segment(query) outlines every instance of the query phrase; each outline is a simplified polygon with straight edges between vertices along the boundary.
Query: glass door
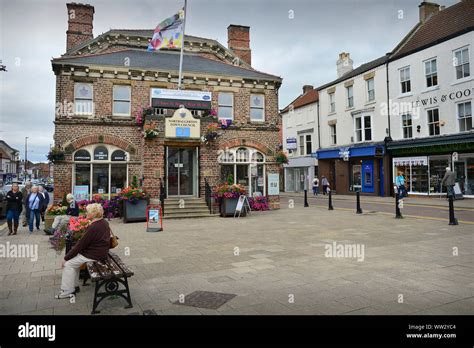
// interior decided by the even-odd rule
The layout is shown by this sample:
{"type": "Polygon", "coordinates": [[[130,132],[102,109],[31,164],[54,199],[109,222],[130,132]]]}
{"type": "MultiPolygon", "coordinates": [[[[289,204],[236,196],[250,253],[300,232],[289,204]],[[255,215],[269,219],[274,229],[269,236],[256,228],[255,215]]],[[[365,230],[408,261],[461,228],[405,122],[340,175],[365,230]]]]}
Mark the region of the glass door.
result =
{"type": "Polygon", "coordinates": [[[167,188],[169,196],[191,196],[196,194],[197,163],[196,148],[181,148],[167,147],[167,188]]]}

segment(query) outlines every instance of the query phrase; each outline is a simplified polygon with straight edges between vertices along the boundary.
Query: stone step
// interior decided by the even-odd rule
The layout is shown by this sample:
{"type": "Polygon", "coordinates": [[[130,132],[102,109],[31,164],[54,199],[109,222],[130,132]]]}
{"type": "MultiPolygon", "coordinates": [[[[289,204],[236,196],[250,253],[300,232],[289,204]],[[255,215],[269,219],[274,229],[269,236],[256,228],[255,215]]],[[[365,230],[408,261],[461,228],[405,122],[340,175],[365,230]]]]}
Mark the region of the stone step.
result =
{"type": "Polygon", "coordinates": [[[163,219],[176,219],[195,218],[199,218],[214,217],[218,217],[221,215],[219,214],[209,214],[209,212],[205,213],[198,213],[178,214],[174,215],[172,214],[168,214],[166,211],[163,219]]]}
{"type": "Polygon", "coordinates": [[[195,207],[190,208],[190,207],[184,208],[180,208],[172,207],[174,208],[167,207],[165,204],[165,213],[168,214],[176,214],[183,213],[181,214],[190,213],[208,213],[209,215],[209,209],[207,206],[203,207],[193,208],[195,207]]]}

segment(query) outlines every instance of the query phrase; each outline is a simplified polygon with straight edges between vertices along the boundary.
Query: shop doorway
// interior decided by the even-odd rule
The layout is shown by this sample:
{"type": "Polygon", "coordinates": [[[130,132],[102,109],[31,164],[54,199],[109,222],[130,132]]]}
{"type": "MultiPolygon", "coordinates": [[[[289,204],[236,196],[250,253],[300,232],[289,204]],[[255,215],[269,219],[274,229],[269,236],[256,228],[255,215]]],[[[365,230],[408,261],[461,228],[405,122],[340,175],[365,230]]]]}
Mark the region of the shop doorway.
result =
{"type": "Polygon", "coordinates": [[[191,148],[167,147],[167,196],[197,196],[197,148],[191,148]]]}

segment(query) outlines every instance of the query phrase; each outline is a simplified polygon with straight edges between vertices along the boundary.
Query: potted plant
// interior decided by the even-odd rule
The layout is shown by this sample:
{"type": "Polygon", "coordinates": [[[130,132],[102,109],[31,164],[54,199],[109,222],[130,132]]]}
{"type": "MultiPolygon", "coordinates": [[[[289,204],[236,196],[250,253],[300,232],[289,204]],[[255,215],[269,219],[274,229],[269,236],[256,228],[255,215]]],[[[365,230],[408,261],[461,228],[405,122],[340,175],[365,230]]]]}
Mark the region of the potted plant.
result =
{"type": "Polygon", "coordinates": [[[65,151],[60,147],[55,146],[51,148],[47,156],[48,161],[54,164],[65,160],[65,151]]]}
{"type": "Polygon", "coordinates": [[[158,136],[158,132],[151,126],[149,125],[145,125],[144,127],[143,136],[145,139],[150,140],[155,138],[158,136]]]}
{"type": "Polygon", "coordinates": [[[136,177],[134,177],[132,185],[126,188],[121,191],[120,196],[123,201],[123,220],[125,223],[130,222],[142,222],[146,221],[146,212],[150,196],[144,189],[138,187],[138,185],[136,181],[136,177]]]}
{"type": "Polygon", "coordinates": [[[288,162],[289,161],[287,156],[286,153],[280,150],[276,153],[275,158],[276,162],[280,164],[287,164],[288,162]]]}
{"type": "Polygon", "coordinates": [[[202,140],[205,144],[209,144],[209,143],[214,141],[219,135],[218,133],[219,127],[217,123],[210,123],[206,128],[206,133],[203,135],[202,140]]]}
{"type": "MultiPolygon", "coordinates": [[[[221,214],[224,217],[229,216],[233,216],[235,212],[237,206],[238,200],[241,195],[246,195],[245,187],[239,184],[235,184],[223,183],[215,188],[213,196],[220,202],[221,214]]],[[[245,216],[245,210],[242,210],[241,216],[245,216]]]]}
{"type": "Polygon", "coordinates": [[[44,230],[48,230],[53,227],[52,226],[53,223],[56,216],[61,215],[65,215],[67,207],[66,206],[58,205],[51,205],[46,211],[44,225],[44,230]]]}
{"type": "Polygon", "coordinates": [[[269,204],[267,198],[264,196],[255,196],[248,199],[249,201],[250,207],[252,210],[253,211],[264,211],[269,210],[269,204]]]}
{"type": "Polygon", "coordinates": [[[83,216],[79,216],[77,217],[71,217],[68,224],[64,228],[59,228],[55,231],[53,236],[50,241],[54,249],[59,252],[65,248],[66,248],[66,253],[71,249],[73,245],[79,241],[85,233],[87,229],[91,222],[87,217],[83,216]]]}

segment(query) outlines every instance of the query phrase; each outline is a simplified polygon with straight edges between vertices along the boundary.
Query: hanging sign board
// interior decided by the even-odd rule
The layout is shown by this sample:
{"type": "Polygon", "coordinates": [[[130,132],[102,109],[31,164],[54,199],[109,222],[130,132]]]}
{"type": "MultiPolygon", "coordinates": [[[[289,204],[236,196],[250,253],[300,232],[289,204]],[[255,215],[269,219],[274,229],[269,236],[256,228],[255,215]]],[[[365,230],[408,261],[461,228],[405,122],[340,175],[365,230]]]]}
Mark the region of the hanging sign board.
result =
{"type": "Polygon", "coordinates": [[[151,93],[152,106],[155,107],[169,109],[178,109],[182,105],[186,108],[197,110],[210,110],[211,108],[212,93],[203,91],[181,90],[168,89],[152,88],[151,93]]]}
{"type": "Polygon", "coordinates": [[[200,139],[200,120],[194,118],[189,110],[185,108],[180,109],[176,110],[171,118],[165,118],[165,138],[177,138],[196,139],[200,139]]]}
{"type": "Polygon", "coordinates": [[[287,150],[296,150],[297,148],[297,139],[295,138],[287,138],[286,141],[286,146],[287,150]]]}

